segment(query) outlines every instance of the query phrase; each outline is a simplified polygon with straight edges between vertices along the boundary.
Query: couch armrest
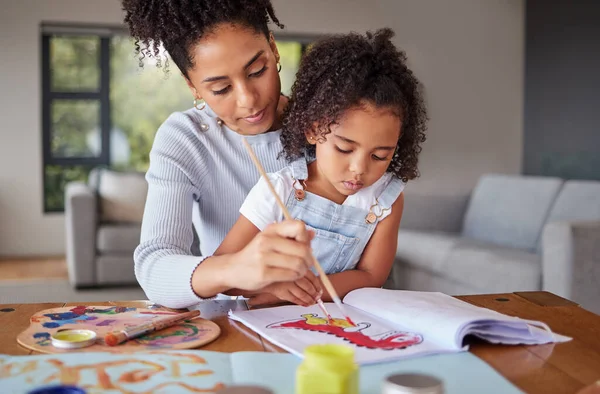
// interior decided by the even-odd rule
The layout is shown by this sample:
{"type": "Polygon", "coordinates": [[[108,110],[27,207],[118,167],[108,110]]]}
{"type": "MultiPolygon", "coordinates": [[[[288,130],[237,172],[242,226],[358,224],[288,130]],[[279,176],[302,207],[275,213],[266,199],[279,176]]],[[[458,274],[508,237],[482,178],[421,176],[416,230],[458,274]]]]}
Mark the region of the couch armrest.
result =
{"type": "Polygon", "coordinates": [[[600,221],[588,222],[554,222],[547,224],[544,228],[542,236],[542,282],[543,290],[549,291],[578,303],[583,307],[596,313],[600,313],[600,221]]]}
{"type": "Polygon", "coordinates": [[[410,230],[458,233],[462,231],[463,220],[467,207],[469,201],[470,195],[430,195],[406,192],[405,197],[404,211],[401,224],[401,228],[410,230]]]}
{"type": "Polygon", "coordinates": [[[80,182],[71,182],[66,185],[65,194],[65,214],[66,236],[66,257],[70,284],[77,287],[95,284],[95,261],[96,249],[97,207],[97,200],[96,195],[92,189],[84,183],[80,182]]]}

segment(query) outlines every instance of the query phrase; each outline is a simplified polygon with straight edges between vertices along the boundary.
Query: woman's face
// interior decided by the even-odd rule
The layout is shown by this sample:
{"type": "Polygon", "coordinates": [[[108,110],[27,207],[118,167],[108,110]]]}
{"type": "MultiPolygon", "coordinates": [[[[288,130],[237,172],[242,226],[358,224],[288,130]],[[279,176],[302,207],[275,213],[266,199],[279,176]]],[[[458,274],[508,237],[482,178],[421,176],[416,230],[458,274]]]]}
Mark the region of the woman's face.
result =
{"type": "Polygon", "coordinates": [[[192,50],[194,68],[188,71],[188,85],[197,98],[202,98],[229,128],[243,135],[254,135],[278,128],[280,124],[277,113],[281,86],[277,65],[279,56],[273,37],[268,41],[264,35],[244,26],[223,23],[210,33],[205,35],[192,50]]]}

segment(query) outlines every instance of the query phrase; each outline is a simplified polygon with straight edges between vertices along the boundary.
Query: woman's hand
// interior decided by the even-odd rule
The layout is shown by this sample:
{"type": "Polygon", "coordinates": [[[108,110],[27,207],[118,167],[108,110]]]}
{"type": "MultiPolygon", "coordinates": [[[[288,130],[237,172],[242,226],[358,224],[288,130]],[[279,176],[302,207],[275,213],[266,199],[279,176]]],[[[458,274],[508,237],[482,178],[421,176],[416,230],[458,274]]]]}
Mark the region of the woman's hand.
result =
{"type": "Polygon", "coordinates": [[[251,306],[257,306],[270,305],[285,302],[289,302],[303,306],[309,306],[315,304],[317,300],[322,294],[322,290],[320,281],[311,271],[307,271],[307,274],[302,278],[294,282],[286,282],[274,283],[267,286],[258,294],[249,298],[248,303],[251,306]]]}
{"type": "Polygon", "coordinates": [[[310,242],[314,234],[308,231],[303,222],[294,220],[287,220],[282,222],[269,225],[265,230],[254,235],[247,245],[232,255],[230,261],[228,270],[230,274],[228,282],[231,288],[253,291],[262,289],[267,286],[277,282],[289,282],[298,281],[306,275],[312,265],[312,253],[310,242]]]}
{"type": "Polygon", "coordinates": [[[303,222],[295,220],[288,220],[268,226],[262,233],[247,219],[242,214],[213,256],[206,259],[196,268],[192,277],[192,288],[199,297],[206,298],[222,293],[233,295],[249,294],[261,292],[263,288],[274,283],[299,281],[306,276],[312,264],[312,253],[310,242],[314,236],[314,232],[307,230],[303,222]]]}

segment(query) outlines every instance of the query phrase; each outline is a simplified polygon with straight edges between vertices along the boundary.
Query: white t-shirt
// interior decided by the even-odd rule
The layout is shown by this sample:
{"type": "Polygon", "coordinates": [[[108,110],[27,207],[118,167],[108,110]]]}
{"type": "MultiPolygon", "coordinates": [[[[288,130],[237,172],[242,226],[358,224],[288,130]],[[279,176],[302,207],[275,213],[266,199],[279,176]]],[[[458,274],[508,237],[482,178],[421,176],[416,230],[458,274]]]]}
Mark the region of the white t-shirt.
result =
{"type": "MultiPolygon", "coordinates": [[[[250,191],[240,209],[240,213],[256,226],[259,230],[263,231],[269,224],[282,221],[284,216],[282,211],[271,192],[263,176],[250,191]]],[[[382,177],[371,186],[361,189],[356,193],[346,198],[342,205],[351,206],[368,210],[374,204],[376,200],[386,188],[392,178],[392,174],[386,172],[382,177]]],[[[287,167],[277,172],[267,174],[274,188],[285,205],[288,196],[293,192],[294,186],[294,180],[292,176],[292,167],[287,167]]],[[[382,220],[391,213],[391,206],[389,210],[385,210],[379,220],[382,220]]],[[[379,209],[376,213],[380,213],[379,209]]]]}

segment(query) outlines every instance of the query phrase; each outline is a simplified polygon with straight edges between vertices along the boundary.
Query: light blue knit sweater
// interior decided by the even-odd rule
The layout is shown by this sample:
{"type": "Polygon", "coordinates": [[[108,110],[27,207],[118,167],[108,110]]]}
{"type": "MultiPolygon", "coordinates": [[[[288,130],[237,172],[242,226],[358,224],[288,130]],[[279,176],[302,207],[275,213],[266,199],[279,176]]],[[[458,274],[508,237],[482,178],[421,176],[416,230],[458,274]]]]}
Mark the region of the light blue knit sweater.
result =
{"type": "Polygon", "coordinates": [[[282,147],[279,139],[280,131],[271,132],[255,136],[243,137],[217,122],[217,117],[207,106],[202,112],[193,108],[185,112],[172,114],[158,130],[150,155],[150,166],[146,176],[149,189],[144,213],[140,243],[134,254],[136,278],[151,301],[168,307],[179,308],[187,307],[202,300],[191,289],[191,274],[205,257],[212,255],[239,216],[239,210],[247,194],[260,177],[243,145],[242,138],[247,138],[267,172],[276,172],[286,165],[285,159],[277,159],[282,147]],[[202,257],[192,255],[191,248],[193,241],[192,222],[197,226],[202,257]]]}

